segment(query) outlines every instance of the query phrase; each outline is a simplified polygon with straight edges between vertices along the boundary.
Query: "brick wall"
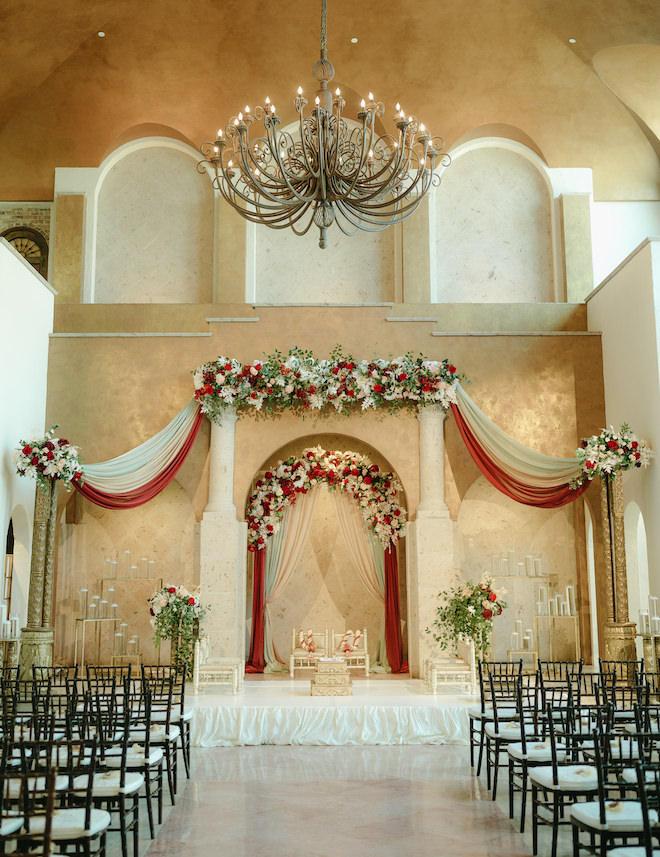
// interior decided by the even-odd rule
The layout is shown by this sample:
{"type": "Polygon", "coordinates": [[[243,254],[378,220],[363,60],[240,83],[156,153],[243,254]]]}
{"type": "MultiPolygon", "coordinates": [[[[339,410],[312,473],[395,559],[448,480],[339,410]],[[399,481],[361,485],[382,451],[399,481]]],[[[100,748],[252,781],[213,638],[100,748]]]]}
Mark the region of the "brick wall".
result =
{"type": "Polygon", "coordinates": [[[50,234],[51,208],[52,204],[48,203],[0,204],[0,234],[9,228],[18,227],[31,228],[41,233],[48,242],[50,234]]]}

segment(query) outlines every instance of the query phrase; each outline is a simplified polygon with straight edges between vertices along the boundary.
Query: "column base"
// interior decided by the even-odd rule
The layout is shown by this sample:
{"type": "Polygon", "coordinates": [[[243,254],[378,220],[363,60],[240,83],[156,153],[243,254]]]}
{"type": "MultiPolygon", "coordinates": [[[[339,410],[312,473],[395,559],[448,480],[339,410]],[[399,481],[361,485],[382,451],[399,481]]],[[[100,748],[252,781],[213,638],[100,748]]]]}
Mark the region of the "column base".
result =
{"type": "Polygon", "coordinates": [[[605,660],[618,660],[633,661],[637,659],[635,640],[636,632],[636,624],[631,622],[626,623],[606,623],[604,626],[604,638],[605,660]]]}
{"type": "Polygon", "coordinates": [[[52,628],[22,628],[21,633],[19,658],[20,674],[23,679],[32,679],[32,666],[52,666],[54,633],[52,628]]]}

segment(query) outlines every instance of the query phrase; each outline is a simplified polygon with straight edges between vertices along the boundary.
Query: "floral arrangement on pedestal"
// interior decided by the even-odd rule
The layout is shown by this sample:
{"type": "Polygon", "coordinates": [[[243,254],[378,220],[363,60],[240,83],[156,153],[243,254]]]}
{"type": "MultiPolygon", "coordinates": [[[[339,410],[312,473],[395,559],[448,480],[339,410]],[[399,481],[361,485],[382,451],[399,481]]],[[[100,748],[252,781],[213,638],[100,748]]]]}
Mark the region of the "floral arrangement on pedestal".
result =
{"type": "Polygon", "coordinates": [[[459,378],[456,368],[447,361],[428,360],[408,354],[391,359],[358,360],[342,352],[338,345],[327,359],[316,359],[310,351],[293,348],[286,357],[279,351],[248,364],[223,356],[199,366],[194,372],[195,398],[202,404],[202,410],[212,421],[219,422],[226,407],[251,408],[257,411],[293,410],[302,413],[332,405],[338,413],[348,413],[359,405],[362,410],[385,408],[392,411],[411,406],[438,404],[447,409],[456,401],[455,388],[459,378]]]}
{"type": "Polygon", "coordinates": [[[648,467],[654,456],[654,452],[645,441],[640,441],[627,424],[623,424],[617,433],[613,427],[601,430],[600,434],[583,439],[580,446],[576,451],[576,456],[582,467],[582,474],[572,483],[572,487],[579,487],[586,480],[590,480],[597,476],[611,481],[618,472],[628,470],[634,467],[648,467]]]}
{"type": "Polygon", "coordinates": [[[277,532],[287,507],[295,503],[299,494],[305,494],[317,484],[326,483],[330,490],[337,490],[347,494],[355,500],[369,529],[387,546],[405,535],[406,511],[398,502],[398,494],[403,488],[393,474],[383,472],[366,457],[354,452],[327,451],[319,447],[305,449],[301,457],[293,456],[262,474],[255,484],[255,490],[246,503],[246,517],[248,525],[248,550],[253,551],[263,549],[267,539],[277,532]]]}
{"type": "Polygon", "coordinates": [[[148,600],[151,616],[151,624],[154,629],[154,641],[157,647],[162,639],[169,639],[171,643],[171,663],[178,674],[182,673],[185,665],[187,675],[192,676],[195,640],[199,635],[199,626],[206,613],[206,608],[202,607],[199,598],[193,594],[185,586],[163,586],[148,600]]]}
{"type": "Polygon", "coordinates": [[[70,482],[81,477],[83,470],[80,460],[78,447],[71,445],[67,439],[55,436],[55,432],[58,426],[54,425],[41,437],[26,441],[21,439],[20,446],[14,451],[13,458],[19,475],[34,478],[42,489],[49,490],[53,481],[60,480],[71,491],[70,482]]]}
{"type": "Polygon", "coordinates": [[[448,591],[439,593],[443,603],[437,607],[433,628],[427,630],[440,645],[443,650],[454,649],[457,643],[474,641],[475,651],[484,657],[489,653],[493,621],[507,606],[507,602],[502,599],[503,592],[498,593],[493,586],[492,579],[488,578],[477,584],[470,581],[458,584],[448,591]]]}

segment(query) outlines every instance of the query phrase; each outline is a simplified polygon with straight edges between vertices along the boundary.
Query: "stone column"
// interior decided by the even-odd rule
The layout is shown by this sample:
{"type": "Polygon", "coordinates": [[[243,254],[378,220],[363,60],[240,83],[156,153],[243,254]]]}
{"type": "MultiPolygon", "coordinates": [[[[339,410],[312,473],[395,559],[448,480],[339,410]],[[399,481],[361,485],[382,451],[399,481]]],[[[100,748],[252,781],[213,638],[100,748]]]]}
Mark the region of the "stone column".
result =
{"type": "Polygon", "coordinates": [[[425,658],[438,653],[438,645],[426,631],[433,621],[438,603],[438,593],[452,585],[453,576],[453,538],[452,525],[444,494],[444,424],[446,413],[439,404],[420,408],[418,415],[420,450],[420,500],[414,521],[409,525],[407,541],[408,561],[408,617],[409,663],[412,677],[420,677],[425,658]]]}
{"type": "Polygon", "coordinates": [[[601,487],[601,502],[607,571],[606,591],[608,600],[607,621],[604,626],[605,658],[609,660],[636,660],[635,636],[636,624],[629,621],[628,612],[627,577],[625,550],[624,517],[624,501],[622,475],[617,474],[612,481],[602,480],[601,487]]]}
{"type": "Polygon", "coordinates": [[[38,484],[36,489],[28,603],[26,627],[21,630],[21,639],[19,661],[22,677],[31,678],[33,664],[47,666],[52,664],[53,631],[50,625],[50,614],[54,569],[54,551],[57,505],[57,483],[54,479],[46,492],[38,484]],[[45,594],[48,600],[48,615],[45,614],[45,594]]]}
{"type": "Polygon", "coordinates": [[[220,424],[212,423],[210,447],[209,500],[200,523],[196,526],[197,548],[196,553],[199,563],[200,598],[203,604],[211,606],[201,629],[210,637],[211,657],[245,657],[245,606],[247,531],[247,523],[237,521],[236,509],[233,501],[234,481],[234,443],[237,418],[235,410],[227,409],[222,415],[220,424]]]}

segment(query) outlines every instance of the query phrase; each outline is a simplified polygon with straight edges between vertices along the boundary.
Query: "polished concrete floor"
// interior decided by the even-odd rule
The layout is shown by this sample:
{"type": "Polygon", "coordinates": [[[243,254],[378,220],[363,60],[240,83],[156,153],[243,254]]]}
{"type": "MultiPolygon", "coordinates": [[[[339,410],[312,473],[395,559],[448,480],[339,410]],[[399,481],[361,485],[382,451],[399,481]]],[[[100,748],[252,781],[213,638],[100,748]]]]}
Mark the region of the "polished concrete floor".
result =
{"type": "MultiPolygon", "coordinates": [[[[194,750],[192,780],[181,782],[176,806],[169,810],[154,842],[148,839],[145,823],[141,832],[141,857],[216,857],[219,853],[231,857],[323,857],[400,857],[404,855],[443,857],[517,857],[531,855],[531,828],[522,836],[518,831],[518,819],[509,821],[505,790],[494,804],[485,788],[485,777],[478,779],[470,771],[467,747],[451,745],[341,747],[323,746],[255,746],[194,750]]],[[[571,856],[570,830],[561,831],[558,857],[571,856]]],[[[549,834],[544,831],[540,840],[539,857],[550,855],[549,834]]],[[[109,857],[119,855],[116,834],[110,834],[109,857]]]]}

